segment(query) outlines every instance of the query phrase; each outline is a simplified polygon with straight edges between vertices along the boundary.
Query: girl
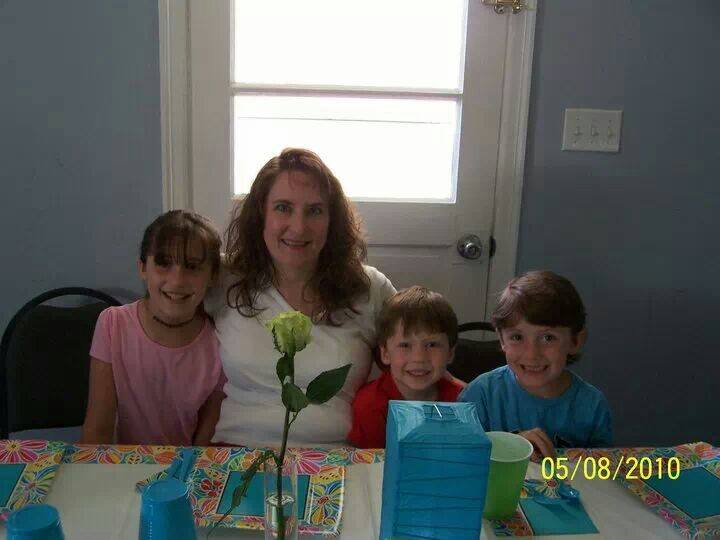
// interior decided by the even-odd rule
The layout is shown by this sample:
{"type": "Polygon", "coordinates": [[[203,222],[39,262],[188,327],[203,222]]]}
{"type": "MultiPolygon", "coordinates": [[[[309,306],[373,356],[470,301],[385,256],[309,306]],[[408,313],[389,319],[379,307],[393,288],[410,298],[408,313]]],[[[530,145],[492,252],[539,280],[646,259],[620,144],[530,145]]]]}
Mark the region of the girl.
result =
{"type": "Polygon", "coordinates": [[[82,436],[82,443],[112,443],[114,433],[119,444],[208,445],[213,434],[224,395],[222,389],[225,382],[212,323],[204,311],[203,302],[207,289],[216,278],[219,270],[221,241],[218,233],[207,219],[193,212],[174,210],[160,216],[146,229],[141,243],[138,269],[147,289],[145,297],[133,303],[104,310],[98,319],[90,352],[91,360],[88,406],[82,436]]]}

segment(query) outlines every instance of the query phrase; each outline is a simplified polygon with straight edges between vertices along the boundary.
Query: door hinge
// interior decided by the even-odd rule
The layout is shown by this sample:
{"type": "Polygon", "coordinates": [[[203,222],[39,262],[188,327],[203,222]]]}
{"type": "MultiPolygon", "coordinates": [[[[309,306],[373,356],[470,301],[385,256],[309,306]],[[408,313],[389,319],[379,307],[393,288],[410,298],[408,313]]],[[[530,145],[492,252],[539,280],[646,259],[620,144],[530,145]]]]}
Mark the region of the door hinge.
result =
{"type": "Polygon", "coordinates": [[[490,247],[489,258],[493,257],[496,251],[496,241],[494,237],[490,235],[490,247]]]}

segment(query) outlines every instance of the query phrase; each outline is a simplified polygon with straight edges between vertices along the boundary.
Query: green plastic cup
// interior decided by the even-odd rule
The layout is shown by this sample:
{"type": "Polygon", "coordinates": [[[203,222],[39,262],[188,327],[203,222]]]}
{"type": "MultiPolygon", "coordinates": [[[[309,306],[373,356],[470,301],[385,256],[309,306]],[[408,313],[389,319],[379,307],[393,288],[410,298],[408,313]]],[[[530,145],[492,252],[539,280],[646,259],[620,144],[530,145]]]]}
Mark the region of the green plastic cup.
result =
{"type": "Polygon", "coordinates": [[[529,460],[533,450],[531,443],[519,435],[499,431],[486,433],[492,444],[489,472],[483,517],[490,519],[504,519],[513,515],[518,503],[529,460]]]}

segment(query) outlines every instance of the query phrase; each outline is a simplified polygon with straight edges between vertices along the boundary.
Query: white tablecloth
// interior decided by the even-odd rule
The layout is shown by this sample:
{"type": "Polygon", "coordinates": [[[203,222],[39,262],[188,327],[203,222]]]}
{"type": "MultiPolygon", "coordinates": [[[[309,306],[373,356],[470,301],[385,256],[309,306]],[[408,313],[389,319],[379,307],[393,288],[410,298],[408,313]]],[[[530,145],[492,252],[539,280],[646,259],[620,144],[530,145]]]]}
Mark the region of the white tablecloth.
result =
{"type": "MultiPolygon", "coordinates": [[[[161,465],[129,465],[62,464],[46,501],[58,508],[67,540],[138,540],[140,497],[134,488],[135,483],[162,469],[161,465]]],[[[573,485],[581,491],[584,505],[599,531],[598,535],[544,536],[538,538],[563,540],[604,538],[613,540],[626,539],[639,540],[676,539],[680,536],[667,524],[643,505],[639,499],[614,481],[574,479],[573,485]]],[[[346,479],[346,496],[344,505],[342,540],[377,540],[379,532],[383,464],[355,465],[348,468],[346,479]]],[[[263,538],[262,533],[236,530],[217,529],[210,539],[263,538]]],[[[495,538],[488,523],[484,521],[481,539],[495,538]]],[[[538,466],[531,463],[527,476],[539,478],[538,466]]],[[[0,540],[7,538],[3,525],[0,529],[0,540]]],[[[197,538],[205,539],[205,531],[200,531],[197,538]]]]}

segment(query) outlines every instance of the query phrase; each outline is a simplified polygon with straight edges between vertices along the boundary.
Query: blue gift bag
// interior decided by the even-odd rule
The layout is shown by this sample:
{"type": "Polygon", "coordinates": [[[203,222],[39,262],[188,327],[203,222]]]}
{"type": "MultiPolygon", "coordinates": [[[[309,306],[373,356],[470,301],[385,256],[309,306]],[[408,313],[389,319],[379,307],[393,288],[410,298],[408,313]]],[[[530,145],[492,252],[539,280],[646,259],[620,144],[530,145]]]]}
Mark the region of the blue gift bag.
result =
{"type": "Polygon", "coordinates": [[[390,401],[386,433],[386,450],[384,468],[380,540],[386,540],[393,537],[464,540],[477,540],[480,534],[487,482],[491,444],[480,424],[474,403],[445,403],[410,401],[390,401]]]}

